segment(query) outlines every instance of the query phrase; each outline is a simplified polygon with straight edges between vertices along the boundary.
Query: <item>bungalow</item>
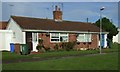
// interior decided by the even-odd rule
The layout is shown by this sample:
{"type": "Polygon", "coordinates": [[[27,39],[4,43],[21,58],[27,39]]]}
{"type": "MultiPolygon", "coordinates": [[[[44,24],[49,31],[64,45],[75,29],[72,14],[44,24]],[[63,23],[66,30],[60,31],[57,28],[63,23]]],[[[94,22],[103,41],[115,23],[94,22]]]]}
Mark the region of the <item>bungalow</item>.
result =
{"type": "MultiPolygon", "coordinates": [[[[91,23],[80,22],[68,21],[62,20],[62,12],[58,6],[56,6],[55,9],[55,11],[53,11],[53,19],[49,19],[33,18],[29,17],[15,16],[11,16],[11,17],[8,23],[7,30],[12,30],[13,32],[13,43],[26,44],[28,44],[30,50],[34,51],[38,51],[36,49],[36,47],[38,43],[38,38],[43,39],[43,42],[44,46],[52,48],[54,48],[54,47],[56,43],[69,42],[76,41],[80,43],[75,46],[77,48],[98,48],[99,46],[99,37],[100,31],[99,27],[98,27],[91,23]]],[[[106,39],[107,37],[108,32],[103,31],[102,33],[103,35],[103,47],[106,47],[107,45],[106,39]]]]}
{"type": "Polygon", "coordinates": [[[0,30],[5,30],[7,26],[7,21],[1,21],[0,24],[0,30]]]}

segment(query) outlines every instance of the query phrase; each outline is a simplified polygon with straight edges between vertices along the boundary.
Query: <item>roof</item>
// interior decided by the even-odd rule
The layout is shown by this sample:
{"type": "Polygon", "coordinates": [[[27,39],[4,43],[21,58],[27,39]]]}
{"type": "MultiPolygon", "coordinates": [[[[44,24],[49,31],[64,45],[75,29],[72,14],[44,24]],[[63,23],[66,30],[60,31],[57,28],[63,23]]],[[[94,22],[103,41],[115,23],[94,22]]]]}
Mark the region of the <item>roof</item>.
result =
{"type": "Polygon", "coordinates": [[[57,21],[51,20],[53,19],[48,19],[34,18],[28,17],[16,16],[12,16],[12,18],[22,29],[33,30],[49,30],[64,31],[85,31],[89,32],[87,31],[94,32],[99,32],[100,31],[99,27],[98,27],[91,23],[78,22],[68,21],[64,21],[64,20],[59,22],[57,21]]]}
{"type": "Polygon", "coordinates": [[[6,29],[8,22],[6,21],[1,21],[0,24],[0,29],[6,29]]]}

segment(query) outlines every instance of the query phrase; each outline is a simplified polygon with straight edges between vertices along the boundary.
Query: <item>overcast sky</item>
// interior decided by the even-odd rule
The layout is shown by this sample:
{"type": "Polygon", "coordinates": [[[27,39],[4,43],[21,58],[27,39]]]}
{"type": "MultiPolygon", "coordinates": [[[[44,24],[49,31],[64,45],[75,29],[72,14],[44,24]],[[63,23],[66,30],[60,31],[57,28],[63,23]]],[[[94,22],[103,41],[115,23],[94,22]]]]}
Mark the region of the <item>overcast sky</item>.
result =
{"type": "Polygon", "coordinates": [[[62,8],[60,9],[63,10],[63,20],[76,21],[86,22],[88,17],[89,21],[89,22],[93,22],[97,21],[100,17],[99,18],[100,12],[100,8],[104,6],[105,8],[102,12],[103,17],[106,17],[110,19],[111,20],[112,18],[112,22],[117,26],[118,26],[118,2],[2,2],[2,20],[7,21],[9,19],[10,15],[21,16],[35,17],[40,18],[46,18],[46,17],[50,19],[54,18],[53,17],[53,12],[52,14],[53,8],[53,6],[58,5],[62,8]],[[63,8],[61,4],[63,3],[63,8]],[[9,5],[14,5],[12,6],[9,5]]]}

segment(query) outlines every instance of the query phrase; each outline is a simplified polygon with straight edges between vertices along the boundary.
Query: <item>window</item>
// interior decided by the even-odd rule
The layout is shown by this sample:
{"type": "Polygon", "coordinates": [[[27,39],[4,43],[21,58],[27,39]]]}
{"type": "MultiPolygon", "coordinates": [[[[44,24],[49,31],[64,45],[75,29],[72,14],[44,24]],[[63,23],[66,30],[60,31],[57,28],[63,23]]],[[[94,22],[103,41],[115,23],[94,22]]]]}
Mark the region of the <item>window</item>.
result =
{"type": "Polygon", "coordinates": [[[60,41],[63,42],[68,42],[68,34],[66,33],[61,33],[60,36],[60,41]]]}
{"type": "Polygon", "coordinates": [[[68,34],[66,33],[50,33],[50,41],[53,42],[68,42],[68,34]]]}
{"type": "Polygon", "coordinates": [[[79,34],[77,38],[77,41],[80,42],[91,42],[91,34],[79,34]]]}
{"type": "Polygon", "coordinates": [[[79,34],[77,38],[77,41],[80,42],[84,42],[84,34],[79,34]]]}
{"type": "Polygon", "coordinates": [[[86,39],[86,42],[91,42],[91,34],[85,34],[86,38],[85,36],[86,39]]]}
{"type": "Polygon", "coordinates": [[[59,33],[50,33],[50,38],[51,42],[59,42],[60,40],[60,38],[59,33]]]}

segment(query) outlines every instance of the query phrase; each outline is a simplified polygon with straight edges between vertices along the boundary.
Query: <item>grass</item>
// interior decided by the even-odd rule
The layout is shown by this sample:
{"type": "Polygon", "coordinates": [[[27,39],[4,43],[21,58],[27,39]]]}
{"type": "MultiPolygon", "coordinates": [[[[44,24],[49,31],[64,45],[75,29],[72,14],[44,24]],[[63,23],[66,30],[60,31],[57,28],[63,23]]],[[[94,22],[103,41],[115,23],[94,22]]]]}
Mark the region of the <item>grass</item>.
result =
{"type": "Polygon", "coordinates": [[[66,58],[62,59],[48,60],[45,61],[31,62],[15,63],[9,64],[3,64],[3,70],[117,70],[118,68],[118,57],[117,55],[119,54],[115,53],[111,53],[107,54],[101,54],[100,56],[100,54],[93,56],[84,56],[80,57],[66,58]]]}
{"type": "MultiPolygon", "coordinates": [[[[19,55],[14,53],[6,52],[2,52],[2,60],[17,60],[25,58],[39,57],[41,58],[54,57],[68,56],[71,55],[76,55],[89,54],[95,54],[99,53],[99,50],[88,50],[86,51],[61,51],[53,52],[49,52],[37,54],[23,55],[19,55]]],[[[102,52],[105,53],[114,52],[118,52],[118,48],[120,47],[120,44],[114,43],[112,46],[112,48],[106,49],[102,49],[102,52]]]]}
{"type": "Polygon", "coordinates": [[[87,54],[91,54],[98,53],[98,52],[94,50],[95,51],[89,50],[87,51],[63,51],[53,52],[49,52],[37,54],[24,55],[20,55],[13,53],[7,52],[3,52],[2,55],[2,60],[18,60],[22,58],[22,59],[25,58],[39,57],[41,58],[54,57],[58,57],[65,56],[74,55],[87,54]]]}
{"type": "Polygon", "coordinates": [[[110,52],[118,52],[119,48],[120,48],[120,44],[116,43],[112,43],[111,48],[107,49],[103,49],[103,52],[107,52],[105,53],[110,52]]]}
{"type": "Polygon", "coordinates": [[[30,59],[34,57],[44,58],[53,57],[59,57],[72,55],[76,55],[91,54],[97,54],[99,55],[91,56],[84,56],[69,58],[60,59],[48,60],[43,61],[29,62],[15,63],[7,64],[3,64],[3,70],[30,70],[30,69],[35,70],[56,70],[54,69],[59,70],[79,70],[77,69],[82,70],[117,70],[118,60],[118,49],[120,46],[120,44],[115,43],[111,46],[113,47],[109,49],[102,49],[102,51],[103,53],[107,53],[109,54],[101,54],[100,56],[99,51],[100,50],[95,50],[79,51],[63,51],[53,52],[49,52],[38,54],[23,55],[19,55],[14,53],[6,52],[2,52],[2,60],[12,60],[27,59],[27,58],[30,59]]]}

